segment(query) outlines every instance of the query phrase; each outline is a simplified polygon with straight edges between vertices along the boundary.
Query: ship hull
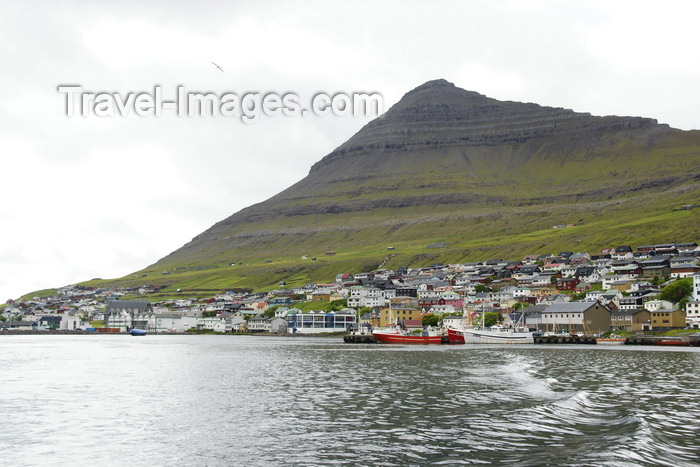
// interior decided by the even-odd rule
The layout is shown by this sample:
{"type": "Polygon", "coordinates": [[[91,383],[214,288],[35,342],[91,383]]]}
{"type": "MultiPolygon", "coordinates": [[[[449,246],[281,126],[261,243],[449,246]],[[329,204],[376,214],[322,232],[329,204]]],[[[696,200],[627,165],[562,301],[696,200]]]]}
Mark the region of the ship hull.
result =
{"type": "Polygon", "coordinates": [[[386,332],[388,333],[380,332],[375,332],[373,335],[377,343],[404,344],[416,344],[420,345],[437,344],[442,344],[442,335],[405,335],[398,333],[386,332]]]}
{"type": "Polygon", "coordinates": [[[449,342],[455,344],[530,344],[534,343],[532,332],[491,331],[487,330],[462,330],[448,329],[449,342]]]}

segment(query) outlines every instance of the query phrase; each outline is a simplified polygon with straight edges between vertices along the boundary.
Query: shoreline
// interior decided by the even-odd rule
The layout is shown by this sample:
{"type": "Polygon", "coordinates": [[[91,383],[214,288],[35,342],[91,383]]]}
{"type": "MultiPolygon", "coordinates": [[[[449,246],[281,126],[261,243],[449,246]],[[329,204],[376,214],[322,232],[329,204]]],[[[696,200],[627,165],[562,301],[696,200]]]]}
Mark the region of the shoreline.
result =
{"type": "MultiPolygon", "coordinates": [[[[250,336],[273,337],[287,337],[294,338],[299,337],[303,338],[312,337],[331,337],[342,338],[346,332],[333,334],[300,334],[302,333],[291,334],[287,333],[283,334],[276,334],[263,332],[259,333],[230,333],[208,332],[148,332],[147,336],[174,335],[190,335],[194,336],[201,335],[234,336],[250,336]]],[[[130,336],[129,332],[104,332],[61,330],[35,331],[36,330],[4,330],[0,332],[0,337],[4,335],[93,335],[130,336]]]]}

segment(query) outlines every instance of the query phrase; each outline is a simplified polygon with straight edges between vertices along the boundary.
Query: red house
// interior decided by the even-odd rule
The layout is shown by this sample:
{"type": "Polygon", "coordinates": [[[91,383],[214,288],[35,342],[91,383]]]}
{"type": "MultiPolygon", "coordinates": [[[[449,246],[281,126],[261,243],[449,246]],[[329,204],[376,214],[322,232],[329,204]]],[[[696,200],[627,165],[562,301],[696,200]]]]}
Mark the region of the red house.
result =
{"type": "Polygon", "coordinates": [[[574,290],[579,283],[579,279],[575,278],[561,278],[557,280],[556,289],[562,291],[574,290]]]}

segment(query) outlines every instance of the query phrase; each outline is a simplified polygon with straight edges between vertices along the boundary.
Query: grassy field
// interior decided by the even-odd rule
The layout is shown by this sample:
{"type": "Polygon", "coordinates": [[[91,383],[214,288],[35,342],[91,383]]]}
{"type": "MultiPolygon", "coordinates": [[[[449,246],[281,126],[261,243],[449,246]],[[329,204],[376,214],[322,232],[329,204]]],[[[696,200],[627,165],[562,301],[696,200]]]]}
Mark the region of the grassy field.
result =
{"type": "Polygon", "coordinates": [[[45,289],[43,290],[39,290],[25,295],[20,298],[22,300],[30,300],[34,297],[38,297],[40,298],[52,296],[56,295],[57,291],[57,289],[45,289]]]}
{"type": "Polygon", "coordinates": [[[410,229],[421,230],[419,225],[390,233],[371,227],[369,232],[362,232],[362,241],[343,240],[345,244],[342,249],[320,248],[316,245],[304,243],[295,246],[296,255],[283,256],[284,248],[277,249],[274,255],[262,256],[256,249],[235,257],[235,265],[229,266],[234,257],[211,264],[195,264],[189,267],[156,265],[117,280],[89,281],[81,284],[94,287],[118,285],[133,286],[146,284],[167,285],[153,299],[212,295],[218,292],[239,288],[262,290],[280,288],[279,283],[286,282],[285,287],[301,286],[311,282],[332,282],[338,273],[368,271],[378,268],[380,264],[393,269],[402,266],[424,266],[435,263],[448,264],[458,262],[481,261],[492,258],[520,259],[527,254],[567,251],[597,253],[601,248],[626,244],[634,246],[652,243],[697,241],[698,235],[697,211],[661,209],[655,212],[649,212],[651,203],[645,203],[646,216],[640,218],[632,211],[605,216],[598,214],[585,217],[582,224],[560,229],[535,224],[533,229],[525,231],[518,222],[518,215],[514,213],[507,224],[483,221],[462,230],[452,224],[460,220],[446,221],[441,225],[417,233],[410,229]],[[445,243],[445,248],[427,248],[428,238],[445,243]],[[335,255],[324,255],[325,250],[334,251],[335,255]],[[309,256],[302,260],[300,250],[309,256]],[[368,242],[367,237],[376,239],[374,243],[368,242]],[[161,274],[168,269],[169,275],[161,274]]]}

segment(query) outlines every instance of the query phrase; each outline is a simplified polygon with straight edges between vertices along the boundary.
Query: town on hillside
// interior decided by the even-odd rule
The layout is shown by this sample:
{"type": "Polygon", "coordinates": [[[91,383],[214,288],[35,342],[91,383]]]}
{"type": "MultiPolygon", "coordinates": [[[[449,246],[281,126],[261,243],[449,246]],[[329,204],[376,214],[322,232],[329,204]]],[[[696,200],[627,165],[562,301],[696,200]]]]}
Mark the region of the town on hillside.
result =
{"type": "Polygon", "coordinates": [[[533,331],[554,331],[606,333],[610,331],[636,333],[700,328],[700,247],[694,242],[608,248],[594,254],[563,251],[556,254],[532,254],[518,260],[491,259],[487,261],[358,272],[343,271],[327,282],[289,288],[282,282],[279,289],[262,292],[227,291],[205,298],[185,298],[157,301],[148,300],[149,295],[159,291],[160,287],[146,285],[135,288],[92,288],[76,285],[61,287],[54,295],[7,302],[0,310],[0,331],[50,331],[116,333],[137,329],[153,333],[209,332],[228,333],[312,334],[339,333],[362,326],[381,328],[398,321],[406,329],[421,329],[428,323],[458,328],[466,322],[486,316],[504,326],[523,325],[533,331]],[[587,325],[587,312],[594,307],[604,310],[602,322],[598,312],[595,330],[587,325]]]}

